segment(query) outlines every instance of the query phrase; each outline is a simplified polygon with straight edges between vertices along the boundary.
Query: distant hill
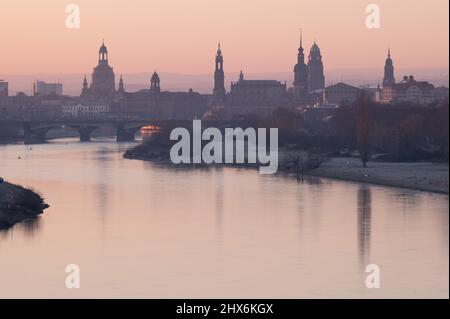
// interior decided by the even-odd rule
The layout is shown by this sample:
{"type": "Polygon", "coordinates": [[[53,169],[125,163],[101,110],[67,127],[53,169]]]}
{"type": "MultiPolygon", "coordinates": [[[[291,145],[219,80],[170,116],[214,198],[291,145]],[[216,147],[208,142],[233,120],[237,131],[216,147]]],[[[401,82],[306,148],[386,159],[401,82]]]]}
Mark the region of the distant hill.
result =
{"type": "MultiPolygon", "coordinates": [[[[32,90],[32,81],[37,79],[50,82],[58,82],[63,83],[64,89],[64,94],[71,95],[80,95],[84,74],[44,74],[16,75],[0,74],[0,78],[9,82],[9,86],[10,96],[20,91],[31,94],[32,90]]],[[[163,90],[178,91],[187,91],[191,88],[202,93],[211,93],[213,85],[213,74],[203,74],[195,75],[187,74],[165,73],[163,72],[159,74],[161,79],[161,86],[163,90]]],[[[335,70],[325,70],[326,84],[328,85],[342,81],[356,86],[365,85],[375,86],[382,82],[383,74],[383,69],[337,69],[335,70]]],[[[421,80],[428,81],[437,86],[449,86],[449,73],[448,68],[419,68],[415,69],[395,69],[396,80],[400,81],[404,75],[414,75],[416,79],[421,80]]],[[[149,87],[151,73],[135,73],[133,74],[123,74],[126,91],[135,91],[149,87]]],[[[246,79],[275,79],[283,82],[287,82],[288,87],[292,86],[293,76],[293,72],[280,72],[278,73],[253,73],[245,74],[246,79]]],[[[226,73],[226,85],[228,91],[231,81],[238,80],[238,72],[234,73],[226,73]]],[[[118,83],[118,77],[116,74],[116,83],[118,83]]],[[[90,83],[90,75],[88,75],[88,80],[90,83]]]]}

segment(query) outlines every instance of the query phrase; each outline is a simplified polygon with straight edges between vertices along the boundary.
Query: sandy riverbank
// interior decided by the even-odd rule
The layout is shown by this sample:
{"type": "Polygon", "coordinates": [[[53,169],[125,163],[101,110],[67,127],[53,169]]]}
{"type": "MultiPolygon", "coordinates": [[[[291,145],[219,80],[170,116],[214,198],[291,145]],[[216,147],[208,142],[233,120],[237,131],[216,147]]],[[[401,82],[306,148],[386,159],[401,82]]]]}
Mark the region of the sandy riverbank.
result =
{"type": "Polygon", "coordinates": [[[407,163],[377,162],[369,162],[366,168],[362,167],[361,161],[357,158],[333,158],[323,163],[319,168],[307,172],[306,175],[334,178],[352,181],[369,183],[433,192],[449,194],[449,167],[448,163],[433,163],[423,162],[407,163]]]}
{"type": "MultiPolygon", "coordinates": [[[[433,192],[449,194],[449,167],[448,163],[439,163],[417,162],[407,163],[403,162],[399,163],[393,162],[369,162],[366,168],[363,167],[359,158],[332,158],[321,163],[319,168],[305,170],[304,174],[314,176],[339,179],[351,181],[368,183],[433,192]]],[[[127,151],[123,157],[130,159],[145,160],[170,165],[175,165],[170,162],[168,149],[155,149],[141,145],[127,151]]],[[[291,170],[289,162],[291,160],[290,151],[281,151],[279,155],[279,173],[285,173],[291,170]]],[[[253,164],[247,166],[253,168],[258,167],[258,165],[253,164]]]]}
{"type": "Polygon", "coordinates": [[[0,185],[0,229],[5,229],[10,227],[17,223],[28,219],[32,219],[43,213],[43,210],[49,207],[39,195],[32,191],[16,185],[5,182],[1,182],[0,185]]]}

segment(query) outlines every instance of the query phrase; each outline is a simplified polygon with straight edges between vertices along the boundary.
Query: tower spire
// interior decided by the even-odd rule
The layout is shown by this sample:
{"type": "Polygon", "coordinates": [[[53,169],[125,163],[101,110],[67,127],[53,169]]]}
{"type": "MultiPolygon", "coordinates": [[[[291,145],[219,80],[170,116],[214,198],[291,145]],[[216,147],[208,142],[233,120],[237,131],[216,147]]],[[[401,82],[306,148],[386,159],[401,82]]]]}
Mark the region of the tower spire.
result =
{"type": "Polygon", "coordinates": [[[300,48],[304,47],[302,45],[302,28],[300,28],[300,48]]]}
{"type": "Polygon", "coordinates": [[[304,51],[302,43],[302,28],[300,28],[300,37],[298,53],[298,62],[299,64],[303,64],[304,62],[304,51]]]}
{"type": "Polygon", "coordinates": [[[390,86],[394,84],[395,84],[394,72],[394,68],[393,61],[391,57],[391,53],[390,46],[388,49],[387,58],[385,62],[384,70],[383,87],[390,86]]]}
{"type": "Polygon", "coordinates": [[[221,43],[219,42],[218,41],[218,46],[217,55],[220,56],[222,55],[221,47],[221,43]]]}
{"type": "Polygon", "coordinates": [[[216,105],[223,105],[225,98],[226,93],[225,89],[224,78],[224,70],[223,66],[224,58],[222,54],[220,41],[218,44],[218,50],[215,59],[214,85],[213,93],[216,105]]]}
{"type": "Polygon", "coordinates": [[[89,90],[86,75],[84,75],[84,78],[82,88],[81,97],[83,97],[87,96],[89,90]]]}
{"type": "Polygon", "coordinates": [[[119,85],[119,89],[118,90],[119,94],[121,94],[125,93],[125,91],[123,79],[122,75],[120,75],[119,85]]]}

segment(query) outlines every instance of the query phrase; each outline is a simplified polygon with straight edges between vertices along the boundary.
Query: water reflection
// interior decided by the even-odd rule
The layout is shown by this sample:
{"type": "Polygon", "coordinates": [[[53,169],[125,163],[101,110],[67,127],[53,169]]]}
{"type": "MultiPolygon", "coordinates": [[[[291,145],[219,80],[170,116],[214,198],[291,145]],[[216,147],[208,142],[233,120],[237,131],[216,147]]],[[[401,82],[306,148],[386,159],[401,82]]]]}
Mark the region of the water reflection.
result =
{"type": "Polygon", "coordinates": [[[8,180],[35,188],[42,193],[51,207],[36,221],[17,225],[8,232],[0,233],[0,297],[120,297],[153,298],[248,298],[433,297],[448,297],[448,196],[309,177],[299,184],[293,176],[261,176],[256,170],[213,167],[193,169],[189,167],[175,168],[150,162],[123,159],[122,154],[130,144],[118,144],[112,140],[82,144],[69,140],[34,146],[32,151],[24,151],[24,145],[0,146],[2,173],[8,180]],[[364,266],[372,262],[383,266],[383,289],[368,293],[361,275],[364,266]],[[80,264],[83,272],[83,289],[74,292],[64,289],[64,266],[70,263],[80,264]],[[18,265],[34,265],[18,269],[18,265]],[[26,278],[34,278],[31,286],[26,278]],[[23,155],[22,160],[17,160],[17,154],[23,155]]]}
{"type": "Polygon", "coordinates": [[[109,197],[110,193],[109,186],[111,166],[111,150],[103,146],[100,146],[98,151],[96,151],[96,158],[98,170],[98,180],[103,182],[101,182],[96,185],[95,190],[98,195],[98,199],[99,213],[101,221],[101,226],[103,231],[105,231],[105,227],[107,220],[109,209],[110,199],[109,197]]]}
{"type": "Polygon", "coordinates": [[[216,218],[215,216],[216,227],[217,241],[222,243],[223,235],[223,229],[224,207],[224,191],[225,193],[224,184],[224,177],[223,170],[215,170],[215,174],[217,182],[215,188],[215,212],[216,218]]]}
{"type": "Polygon", "coordinates": [[[358,230],[358,247],[360,263],[363,270],[370,262],[370,249],[371,231],[372,209],[372,204],[371,191],[370,186],[364,184],[359,186],[357,194],[358,230]]]}
{"type": "Polygon", "coordinates": [[[0,238],[9,239],[13,238],[14,234],[21,236],[22,235],[28,239],[32,239],[41,232],[42,228],[42,220],[41,216],[37,216],[36,218],[30,219],[25,220],[17,224],[13,227],[6,229],[0,229],[0,238]]]}
{"type": "Polygon", "coordinates": [[[42,231],[42,220],[41,216],[36,217],[38,218],[30,219],[26,220],[19,224],[18,229],[23,232],[24,235],[29,238],[32,238],[38,234],[42,231]]]}

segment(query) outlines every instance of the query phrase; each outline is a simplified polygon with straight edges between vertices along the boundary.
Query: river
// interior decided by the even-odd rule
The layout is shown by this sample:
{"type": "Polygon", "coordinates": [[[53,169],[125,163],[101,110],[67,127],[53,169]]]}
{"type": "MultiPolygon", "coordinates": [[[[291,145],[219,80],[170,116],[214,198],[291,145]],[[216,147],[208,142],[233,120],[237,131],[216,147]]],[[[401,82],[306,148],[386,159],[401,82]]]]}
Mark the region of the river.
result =
{"type": "Polygon", "coordinates": [[[288,177],[260,175],[257,170],[230,168],[190,169],[175,169],[148,162],[123,159],[122,154],[133,143],[117,143],[109,138],[81,144],[75,139],[58,139],[42,145],[0,145],[0,176],[11,182],[31,187],[41,193],[51,207],[37,220],[19,224],[9,230],[0,232],[0,298],[25,297],[93,298],[100,297],[153,298],[340,298],[449,297],[449,197],[445,195],[317,178],[308,178],[302,183],[288,177]],[[66,289],[65,282],[69,263],[80,266],[80,289],[66,289]],[[366,288],[366,267],[370,264],[378,265],[380,272],[380,289],[366,288]]]}

